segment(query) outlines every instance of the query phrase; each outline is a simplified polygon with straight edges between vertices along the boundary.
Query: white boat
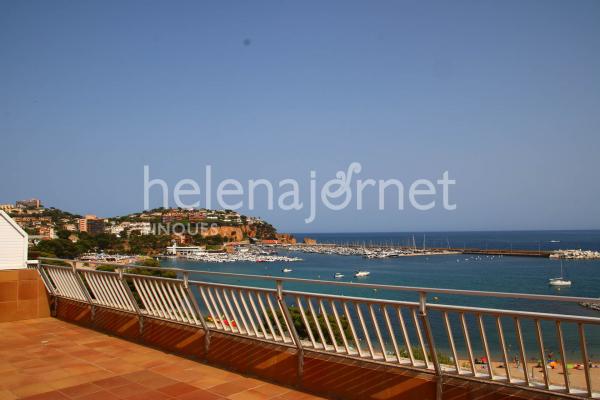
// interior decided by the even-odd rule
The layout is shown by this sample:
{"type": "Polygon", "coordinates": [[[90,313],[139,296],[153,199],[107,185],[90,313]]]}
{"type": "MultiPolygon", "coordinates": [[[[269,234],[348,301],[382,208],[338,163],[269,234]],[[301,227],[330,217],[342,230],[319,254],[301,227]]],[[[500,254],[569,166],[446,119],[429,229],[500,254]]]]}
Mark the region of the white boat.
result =
{"type": "Polygon", "coordinates": [[[354,275],[356,277],[365,277],[370,275],[370,272],[368,271],[356,271],[354,275]]]}
{"type": "Polygon", "coordinates": [[[564,278],[563,271],[563,264],[561,260],[561,276],[557,278],[553,278],[549,279],[549,285],[554,286],[570,286],[572,282],[571,281],[564,278]]]}
{"type": "Polygon", "coordinates": [[[282,272],[287,273],[292,272],[293,270],[288,268],[284,268],[283,267],[282,272]]]}
{"type": "Polygon", "coordinates": [[[335,273],[334,276],[335,279],[343,278],[344,276],[344,274],[337,272],[339,273],[335,273]]]}
{"type": "Polygon", "coordinates": [[[570,280],[566,280],[562,278],[553,278],[549,280],[549,285],[554,286],[571,286],[572,282],[570,280]]]}

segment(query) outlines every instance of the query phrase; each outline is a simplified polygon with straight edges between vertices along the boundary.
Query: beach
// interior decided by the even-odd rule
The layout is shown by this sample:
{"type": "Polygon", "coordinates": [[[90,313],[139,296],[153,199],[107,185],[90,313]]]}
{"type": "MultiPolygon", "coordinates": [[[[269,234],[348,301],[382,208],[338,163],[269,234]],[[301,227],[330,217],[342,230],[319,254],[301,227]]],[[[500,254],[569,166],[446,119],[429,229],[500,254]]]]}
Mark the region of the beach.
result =
{"type": "MultiPolygon", "coordinates": [[[[585,370],[581,364],[580,368],[568,368],[568,377],[571,388],[585,390],[586,386],[585,370]]],[[[550,385],[565,386],[564,371],[560,362],[553,368],[547,367],[548,378],[550,385]]],[[[537,362],[527,362],[527,372],[530,382],[543,385],[544,383],[544,374],[542,369],[537,362]]],[[[590,368],[590,376],[593,388],[600,388],[600,366],[594,362],[592,368],[590,368]]],[[[509,368],[511,379],[515,379],[524,380],[524,372],[521,363],[517,369],[515,362],[509,362],[509,368]]],[[[506,377],[506,370],[503,363],[497,362],[492,362],[493,374],[500,377],[506,377]]],[[[463,373],[467,373],[471,372],[469,360],[462,360],[458,363],[463,373]]],[[[487,364],[476,364],[476,374],[488,375],[487,364]]],[[[453,365],[448,367],[454,369],[453,365]]],[[[577,365],[573,363],[573,367],[577,365]]]]}

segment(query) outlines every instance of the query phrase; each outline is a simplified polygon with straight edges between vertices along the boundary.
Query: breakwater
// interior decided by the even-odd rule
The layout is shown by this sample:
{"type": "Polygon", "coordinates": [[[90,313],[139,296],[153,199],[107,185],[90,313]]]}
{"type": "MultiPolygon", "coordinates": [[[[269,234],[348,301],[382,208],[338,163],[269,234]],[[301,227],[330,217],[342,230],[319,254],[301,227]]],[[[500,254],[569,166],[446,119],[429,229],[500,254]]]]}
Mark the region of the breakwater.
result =
{"type": "Polygon", "coordinates": [[[459,248],[437,248],[433,247],[427,248],[419,248],[408,246],[397,246],[391,245],[383,246],[379,245],[355,244],[297,244],[293,245],[281,245],[291,251],[297,251],[310,253],[362,256],[366,258],[387,258],[407,256],[426,256],[456,254],[467,254],[499,256],[540,257],[546,258],[550,257],[553,253],[552,251],[540,250],[501,249],[459,248]]]}

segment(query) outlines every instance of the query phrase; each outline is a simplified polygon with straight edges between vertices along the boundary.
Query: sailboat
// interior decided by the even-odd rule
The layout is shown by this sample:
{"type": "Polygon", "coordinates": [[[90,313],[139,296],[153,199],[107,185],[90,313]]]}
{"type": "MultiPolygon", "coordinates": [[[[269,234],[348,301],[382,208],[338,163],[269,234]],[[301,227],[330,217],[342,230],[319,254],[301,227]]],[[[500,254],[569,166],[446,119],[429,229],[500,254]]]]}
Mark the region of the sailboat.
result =
{"type": "Polygon", "coordinates": [[[563,270],[563,264],[561,260],[561,276],[557,278],[553,278],[549,279],[549,285],[554,286],[570,286],[572,282],[570,280],[566,280],[564,277],[563,270]]]}

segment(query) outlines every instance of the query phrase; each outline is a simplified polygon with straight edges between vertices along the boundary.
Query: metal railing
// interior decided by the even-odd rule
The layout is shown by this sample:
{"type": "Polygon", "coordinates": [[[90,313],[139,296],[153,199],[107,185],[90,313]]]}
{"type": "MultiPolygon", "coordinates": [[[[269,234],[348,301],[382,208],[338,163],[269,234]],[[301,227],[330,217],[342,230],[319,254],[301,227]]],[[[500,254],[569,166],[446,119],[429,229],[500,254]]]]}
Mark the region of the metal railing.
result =
{"type": "Polygon", "coordinates": [[[205,331],[205,347],[209,349],[211,332],[219,332],[298,348],[298,374],[302,375],[304,351],[313,351],[428,372],[438,377],[438,395],[441,395],[442,381],[445,376],[489,382],[572,397],[595,397],[586,330],[600,325],[600,318],[583,316],[451,305],[428,302],[428,296],[435,294],[503,298],[519,300],[573,303],[599,301],[591,298],[413,287],[340,282],[191,270],[157,268],[67,260],[43,259],[38,268],[50,295],[86,303],[92,307],[92,318],[96,307],[103,307],[139,315],[141,330],[146,317],[199,327],[205,331]],[[284,284],[302,284],[340,286],[352,288],[407,292],[418,295],[418,301],[402,301],[309,292],[284,289],[284,284]],[[268,288],[209,282],[210,277],[229,278],[272,282],[274,287],[268,288]],[[547,367],[547,342],[551,335],[560,355],[553,368],[561,367],[562,375],[547,367]],[[177,273],[177,279],[139,273],[140,268],[152,271],[170,271],[177,273]],[[576,332],[578,349],[568,348],[564,332],[576,332]],[[530,373],[528,354],[533,354],[541,366],[537,375],[530,373]],[[514,336],[518,357],[511,361],[507,336],[514,336]],[[582,382],[572,382],[574,372],[569,361],[581,366],[582,382]],[[115,271],[94,270],[99,265],[107,265],[115,271]],[[190,280],[191,275],[205,276],[205,280],[190,280]],[[551,324],[552,335],[542,328],[551,324]],[[532,325],[530,330],[524,329],[524,324],[532,325]],[[478,364],[476,354],[483,354],[478,364]],[[535,350],[529,353],[533,342],[535,350]]]}

